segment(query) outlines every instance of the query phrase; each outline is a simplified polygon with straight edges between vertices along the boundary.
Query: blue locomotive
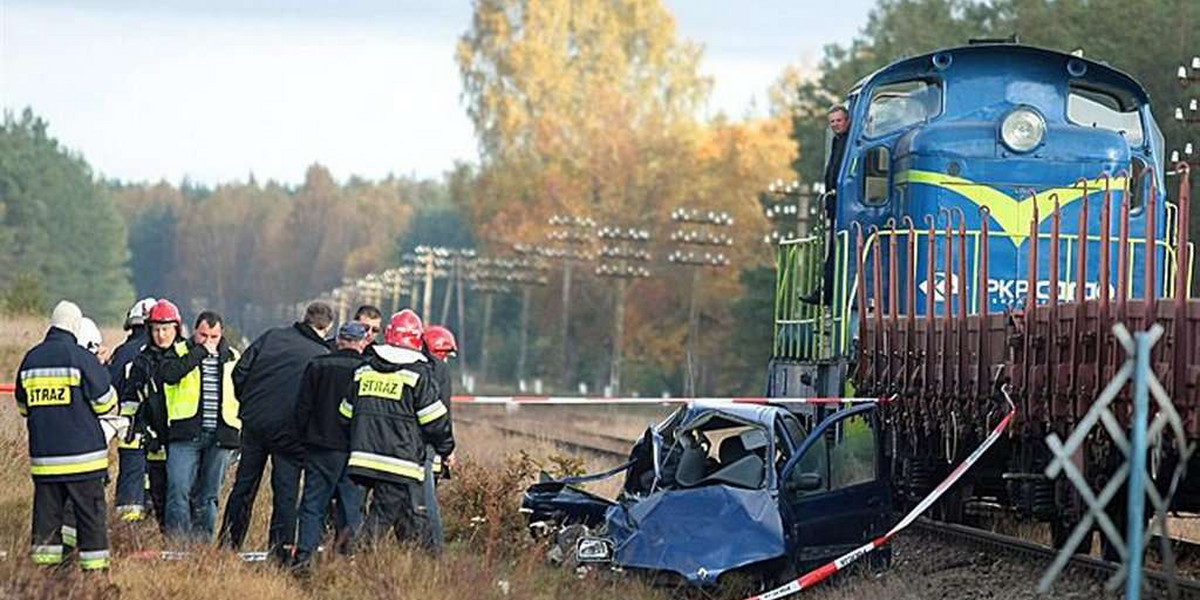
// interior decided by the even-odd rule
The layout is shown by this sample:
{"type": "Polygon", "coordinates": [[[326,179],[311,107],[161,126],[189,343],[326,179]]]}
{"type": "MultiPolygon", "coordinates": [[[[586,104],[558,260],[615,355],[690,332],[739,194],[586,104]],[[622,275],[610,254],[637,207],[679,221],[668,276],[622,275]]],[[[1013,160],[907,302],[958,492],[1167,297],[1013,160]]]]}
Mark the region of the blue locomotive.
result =
{"type": "MultiPolygon", "coordinates": [[[[1153,116],[1146,92],[1133,78],[1106,64],[1056,51],[1008,43],[983,43],[948,49],[895,62],[862,79],[845,97],[851,123],[836,187],[823,200],[836,208],[826,236],[784,241],[779,248],[774,357],[785,360],[828,360],[850,354],[855,333],[856,292],[876,286],[873,273],[865,272],[859,286],[855,232],[865,231],[867,255],[880,255],[883,309],[920,315],[950,311],[953,298],[966,297],[968,311],[979,312],[982,297],[992,313],[1025,305],[1032,284],[1038,302],[1048,302],[1052,290],[1061,301],[1100,296],[1102,284],[1113,299],[1124,284],[1123,293],[1136,298],[1145,293],[1147,244],[1154,248],[1152,288],[1163,297],[1177,268],[1168,232],[1176,211],[1165,201],[1164,140],[1153,116]],[[832,287],[832,312],[801,301],[823,285],[832,287]],[[959,262],[954,242],[939,234],[947,228],[964,230],[965,260],[959,262]],[[836,264],[832,281],[823,281],[821,263],[826,256],[836,264]],[[979,294],[979,272],[987,261],[986,296],[979,294]],[[1085,259],[1086,279],[1076,277],[1081,251],[1085,259]],[[1102,246],[1108,246],[1107,273],[1101,274],[1102,246]],[[987,228],[987,255],[983,257],[983,229],[987,228]],[[1036,277],[1030,277],[1031,258],[1035,258],[1036,277]],[[1051,240],[1056,221],[1059,240],[1051,240]],[[1122,260],[1128,261],[1122,282],[1122,260]],[[1036,235],[1030,228],[1036,215],[1036,235]]],[[[839,391],[833,381],[823,391],[833,394],[839,391]]]]}
{"type": "MultiPolygon", "coordinates": [[[[1118,322],[1135,331],[1159,324],[1167,330],[1153,367],[1170,392],[1180,424],[1173,436],[1181,448],[1200,439],[1200,355],[1191,346],[1200,334],[1200,306],[1189,299],[1192,263],[1187,234],[1188,168],[1164,168],[1164,142],[1142,85],[1109,65],[1080,56],[1010,43],[988,41],[896,61],[859,81],[845,98],[850,121],[836,186],[823,199],[831,209],[827,228],[813,237],[783,241],[778,245],[774,340],[766,394],[773,397],[897,397],[884,413],[892,475],[903,499],[916,500],[982,437],[1010,396],[1016,407],[1013,431],[946,504],[955,515],[972,502],[1005,505],[1052,524],[1056,540],[1081,516],[1068,482],[1046,476],[1048,434],[1068,436],[1126,356],[1111,331],[1118,322]],[[1167,201],[1168,176],[1180,175],[1177,204],[1167,201]]],[[[1085,478],[1101,483],[1114,472],[1115,441],[1099,435],[1083,455],[1085,478]]],[[[1184,485],[1175,506],[1200,508],[1200,488],[1184,485]]],[[[1158,452],[1193,473],[1200,468],[1187,452],[1158,452]]],[[[1111,405],[1119,420],[1131,412],[1125,395],[1111,405]]]]}

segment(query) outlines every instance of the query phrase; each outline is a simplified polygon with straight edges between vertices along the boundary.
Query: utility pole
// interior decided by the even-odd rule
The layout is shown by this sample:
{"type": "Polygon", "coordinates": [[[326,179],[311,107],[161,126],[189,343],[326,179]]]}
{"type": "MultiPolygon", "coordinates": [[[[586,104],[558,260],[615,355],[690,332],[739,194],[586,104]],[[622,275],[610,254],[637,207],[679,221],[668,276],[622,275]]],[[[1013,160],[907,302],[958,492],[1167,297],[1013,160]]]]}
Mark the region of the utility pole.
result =
{"type": "Polygon", "coordinates": [[[450,296],[453,292],[454,282],[450,280],[457,257],[470,255],[474,255],[474,250],[436,246],[418,246],[414,250],[424,274],[421,315],[423,320],[428,324],[434,323],[433,298],[435,279],[447,279],[445,290],[446,295],[443,300],[442,323],[448,318],[450,302],[450,296]]]}
{"type": "Polygon", "coordinates": [[[425,266],[424,275],[424,282],[422,304],[422,316],[427,319],[431,312],[432,308],[432,297],[435,271],[434,268],[434,262],[435,258],[431,249],[424,257],[425,266]]]}
{"type": "Polygon", "coordinates": [[[527,370],[528,343],[529,331],[529,306],[531,301],[532,289],[529,285],[522,286],[522,291],[521,306],[519,320],[519,349],[516,373],[516,379],[519,388],[523,386],[527,370]]]}
{"type": "Polygon", "coordinates": [[[459,274],[459,262],[457,254],[450,257],[449,276],[446,281],[441,312],[441,317],[438,323],[445,325],[448,321],[451,302],[456,291],[456,285],[459,274]]]}
{"type": "Polygon", "coordinates": [[[479,282],[473,285],[473,291],[484,294],[484,310],[480,349],[480,361],[478,373],[480,383],[485,383],[488,379],[490,364],[489,342],[494,300],[495,294],[511,292],[511,288],[504,284],[489,282],[479,282]]]}
{"type": "Polygon", "coordinates": [[[534,286],[546,286],[549,280],[543,273],[550,267],[541,259],[546,256],[547,248],[539,246],[531,246],[523,244],[514,244],[513,249],[522,259],[522,269],[516,273],[521,276],[512,282],[518,285],[522,288],[519,322],[519,351],[517,360],[516,379],[519,391],[525,391],[523,385],[528,372],[527,367],[530,318],[530,307],[532,300],[532,290],[534,286]]]}
{"type": "Polygon", "coordinates": [[[814,218],[820,208],[813,201],[824,193],[824,184],[816,181],[806,188],[798,181],[785,182],[779,179],[768,185],[767,191],[759,193],[758,200],[763,208],[766,218],[773,223],[773,231],[764,238],[764,242],[770,244],[777,243],[785,239],[795,239],[812,231],[814,218]]]}
{"type": "Polygon", "coordinates": [[[649,277],[651,272],[643,265],[651,260],[651,254],[642,247],[650,242],[651,238],[648,230],[634,228],[604,227],[598,231],[598,236],[605,245],[600,250],[600,262],[595,271],[598,276],[615,279],[616,283],[610,364],[609,392],[615,396],[620,394],[620,379],[623,345],[626,297],[630,280],[649,277]]]}
{"type": "MultiPolygon", "coordinates": [[[[495,294],[510,294],[516,286],[522,286],[527,293],[530,286],[547,284],[547,278],[536,271],[544,266],[541,262],[527,258],[481,258],[475,261],[473,270],[471,274],[472,288],[475,292],[484,294],[484,322],[481,334],[483,341],[481,346],[480,381],[487,381],[490,366],[488,339],[490,334],[495,294]]],[[[528,303],[522,305],[522,318],[521,349],[518,358],[517,381],[520,382],[523,375],[524,363],[523,355],[527,350],[524,346],[527,342],[528,303]]],[[[523,300],[528,299],[528,294],[523,294],[523,300]]]]}
{"type": "MultiPolygon", "coordinates": [[[[465,348],[466,332],[464,310],[465,299],[464,290],[464,277],[460,270],[459,274],[455,281],[457,289],[457,330],[456,337],[460,348],[465,348]]],[[[463,351],[459,353],[459,359],[460,369],[463,374],[468,372],[467,352],[463,351]]],[[[473,260],[476,255],[474,250],[469,250],[469,257],[473,260]]]]}
{"type": "Polygon", "coordinates": [[[589,217],[554,215],[547,221],[553,229],[546,235],[547,241],[563,245],[549,252],[548,256],[563,259],[561,340],[563,345],[561,378],[564,389],[571,389],[574,378],[575,349],[570,340],[570,320],[571,288],[574,263],[578,261],[587,261],[593,258],[590,247],[593,242],[592,231],[597,223],[589,217]]]}
{"type": "Polygon", "coordinates": [[[381,278],[384,285],[389,287],[391,295],[390,314],[394,314],[400,310],[400,295],[404,290],[406,279],[410,272],[408,266],[404,266],[385,270],[381,278]]]}
{"type": "MultiPolygon", "coordinates": [[[[1200,123],[1200,99],[1193,97],[1187,101],[1187,113],[1181,105],[1174,110],[1174,118],[1186,129],[1191,129],[1191,126],[1200,123]]],[[[1187,163],[1190,168],[1195,169],[1200,168],[1200,158],[1197,154],[1195,144],[1189,141],[1182,145],[1182,152],[1176,149],[1170,153],[1169,170],[1173,169],[1175,165],[1181,162],[1187,163]]],[[[1194,56],[1191,60],[1190,69],[1183,65],[1179,66],[1176,75],[1182,87],[1187,88],[1194,84],[1200,83],[1200,56],[1194,56]]]]}
{"type": "Polygon", "coordinates": [[[415,308],[417,306],[418,294],[420,287],[417,282],[418,274],[414,267],[412,275],[412,279],[410,283],[410,287],[409,308],[415,308]]]}
{"type": "Polygon", "coordinates": [[[671,238],[678,246],[668,257],[669,262],[692,269],[692,278],[690,287],[688,337],[685,354],[684,396],[696,397],[696,381],[699,372],[698,355],[700,309],[698,304],[700,280],[700,268],[722,268],[730,265],[730,259],[725,249],[733,247],[733,238],[721,230],[733,226],[733,219],[725,212],[702,211],[695,209],[681,207],[674,210],[671,215],[672,220],[681,227],[672,233],[671,238]]]}
{"type": "Polygon", "coordinates": [[[368,304],[378,307],[382,302],[382,294],[384,285],[380,276],[374,273],[369,273],[355,283],[355,286],[360,298],[368,304]]]}

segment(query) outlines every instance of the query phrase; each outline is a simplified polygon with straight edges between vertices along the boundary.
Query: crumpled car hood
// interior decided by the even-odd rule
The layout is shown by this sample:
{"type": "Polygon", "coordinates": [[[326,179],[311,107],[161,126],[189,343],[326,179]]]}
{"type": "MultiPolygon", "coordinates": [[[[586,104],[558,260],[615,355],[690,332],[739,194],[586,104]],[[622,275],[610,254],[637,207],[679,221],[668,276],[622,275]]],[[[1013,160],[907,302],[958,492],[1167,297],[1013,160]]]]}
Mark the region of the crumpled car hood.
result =
{"type": "Polygon", "coordinates": [[[533,521],[548,519],[581,524],[594,527],[604,523],[607,510],[612,507],[614,503],[583,490],[573,487],[562,481],[543,481],[531,486],[526,490],[521,507],[529,512],[533,521]]]}
{"type": "Polygon", "coordinates": [[[768,490],[749,490],[716,485],[689,489],[657,492],[638,502],[612,506],[606,514],[609,535],[615,546],[615,562],[625,567],[673,571],[697,586],[714,584],[719,575],[731,569],[784,555],[786,550],[783,527],[777,501],[768,490]]]}

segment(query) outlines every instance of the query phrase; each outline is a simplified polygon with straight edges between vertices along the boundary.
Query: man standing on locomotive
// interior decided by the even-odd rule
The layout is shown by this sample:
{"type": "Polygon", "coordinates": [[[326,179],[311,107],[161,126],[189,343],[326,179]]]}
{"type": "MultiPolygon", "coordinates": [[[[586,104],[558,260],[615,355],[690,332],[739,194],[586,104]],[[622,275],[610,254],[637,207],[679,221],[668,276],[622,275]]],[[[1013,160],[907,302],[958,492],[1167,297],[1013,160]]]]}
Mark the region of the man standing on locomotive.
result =
{"type": "Polygon", "coordinates": [[[828,123],[833,136],[823,178],[825,190],[824,201],[826,241],[826,250],[821,288],[801,298],[805,303],[831,305],[833,301],[834,271],[833,232],[835,225],[838,177],[846,150],[846,142],[850,125],[850,117],[847,109],[841,105],[834,105],[827,113],[828,123]]]}
{"type": "MultiPolygon", "coordinates": [[[[827,113],[828,123],[833,135],[830,151],[824,174],[824,183],[826,192],[835,192],[837,187],[837,180],[845,152],[847,136],[850,124],[850,117],[847,109],[841,105],[834,105],[827,113]]],[[[833,202],[827,201],[833,197],[827,195],[826,212],[831,219],[833,202]]]]}

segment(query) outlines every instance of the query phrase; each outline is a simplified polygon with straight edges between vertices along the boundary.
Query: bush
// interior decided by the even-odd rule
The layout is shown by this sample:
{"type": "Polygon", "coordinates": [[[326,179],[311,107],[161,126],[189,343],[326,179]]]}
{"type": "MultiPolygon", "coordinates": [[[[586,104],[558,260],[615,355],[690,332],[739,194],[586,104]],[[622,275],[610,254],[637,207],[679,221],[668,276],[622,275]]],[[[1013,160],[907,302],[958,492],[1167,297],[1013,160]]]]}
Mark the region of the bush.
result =
{"type": "Polygon", "coordinates": [[[3,296],[3,308],[6,313],[16,315],[40,315],[45,311],[49,301],[40,278],[36,275],[29,273],[22,273],[17,275],[8,291],[3,296]]]}
{"type": "Polygon", "coordinates": [[[516,509],[525,488],[533,482],[538,464],[527,454],[523,452],[506,458],[503,466],[498,474],[492,467],[476,462],[464,460],[459,463],[444,493],[440,494],[447,539],[450,543],[463,543],[482,550],[484,564],[490,566],[495,560],[507,557],[528,547],[533,541],[526,528],[525,517],[516,509]]]}

